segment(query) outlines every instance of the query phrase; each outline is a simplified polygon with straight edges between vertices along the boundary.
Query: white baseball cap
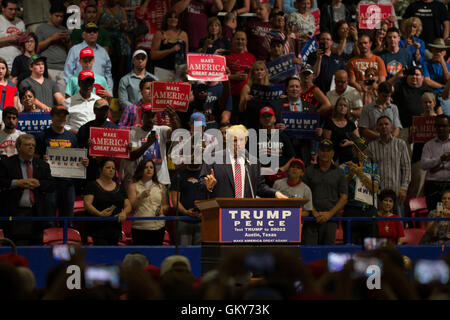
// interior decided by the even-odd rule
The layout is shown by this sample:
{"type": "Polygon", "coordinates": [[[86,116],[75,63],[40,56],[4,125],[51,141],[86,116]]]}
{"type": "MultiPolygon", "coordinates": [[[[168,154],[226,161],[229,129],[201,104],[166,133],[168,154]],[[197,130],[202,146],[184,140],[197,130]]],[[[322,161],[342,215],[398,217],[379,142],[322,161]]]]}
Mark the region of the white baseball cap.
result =
{"type": "Polygon", "coordinates": [[[140,49],[138,50],[136,50],[133,54],[132,59],[139,54],[144,54],[147,58],[147,54],[144,50],[140,49]]]}

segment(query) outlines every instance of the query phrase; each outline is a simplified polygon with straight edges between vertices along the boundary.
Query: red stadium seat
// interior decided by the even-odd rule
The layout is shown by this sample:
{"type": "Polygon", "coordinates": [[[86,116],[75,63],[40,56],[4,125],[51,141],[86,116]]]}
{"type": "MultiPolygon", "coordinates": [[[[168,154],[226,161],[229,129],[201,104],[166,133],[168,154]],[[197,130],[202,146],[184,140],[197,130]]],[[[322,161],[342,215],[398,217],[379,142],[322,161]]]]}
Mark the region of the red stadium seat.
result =
{"type": "Polygon", "coordinates": [[[170,237],[170,235],[168,231],[165,231],[165,233],[163,241],[163,245],[168,246],[168,245],[172,245],[173,243],[170,237]]]}
{"type": "Polygon", "coordinates": [[[335,244],[344,244],[343,234],[343,230],[342,227],[338,227],[340,228],[337,228],[336,233],[336,237],[335,244]]]}
{"type": "MultiPolygon", "coordinates": [[[[428,210],[425,197],[415,197],[417,198],[413,198],[409,199],[409,208],[411,213],[411,217],[427,217],[428,215],[428,210]]],[[[426,228],[426,222],[424,221],[416,221],[418,222],[414,222],[414,227],[426,228]]]]}
{"type": "Polygon", "coordinates": [[[403,239],[403,244],[414,245],[420,244],[419,243],[425,233],[426,230],[422,228],[410,228],[408,229],[404,229],[405,236],[403,239]]]}
{"type": "MultiPolygon", "coordinates": [[[[63,244],[63,228],[48,228],[44,230],[43,237],[43,245],[45,246],[49,246],[57,244],[63,244]]],[[[69,228],[67,230],[67,243],[70,244],[82,245],[81,235],[80,234],[77,229],[69,228]]]]}

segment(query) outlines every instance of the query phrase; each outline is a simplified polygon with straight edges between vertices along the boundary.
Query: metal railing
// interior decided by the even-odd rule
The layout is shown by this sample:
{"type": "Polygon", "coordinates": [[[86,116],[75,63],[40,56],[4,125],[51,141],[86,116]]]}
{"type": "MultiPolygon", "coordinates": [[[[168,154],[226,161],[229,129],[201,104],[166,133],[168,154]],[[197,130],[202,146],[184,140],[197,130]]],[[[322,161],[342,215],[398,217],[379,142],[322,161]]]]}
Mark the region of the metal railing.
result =
{"type": "MultiPolygon", "coordinates": [[[[328,221],[340,222],[338,221],[348,222],[346,228],[347,228],[346,237],[346,244],[351,244],[351,223],[354,221],[366,222],[387,221],[450,221],[450,217],[431,218],[429,217],[398,217],[394,218],[390,217],[333,217],[328,221]]],[[[69,226],[69,222],[74,221],[118,221],[118,217],[19,217],[12,216],[8,217],[0,217],[0,221],[43,221],[63,221],[63,242],[67,244],[67,233],[69,226]]],[[[146,220],[187,221],[201,221],[200,219],[187,216],[162,216],[160,217],[128,217],[125,219],[129,221],[146,220]]],[[[302,217],[301,221],[315,221],[315,218],[311,217],[302,217]]]]}

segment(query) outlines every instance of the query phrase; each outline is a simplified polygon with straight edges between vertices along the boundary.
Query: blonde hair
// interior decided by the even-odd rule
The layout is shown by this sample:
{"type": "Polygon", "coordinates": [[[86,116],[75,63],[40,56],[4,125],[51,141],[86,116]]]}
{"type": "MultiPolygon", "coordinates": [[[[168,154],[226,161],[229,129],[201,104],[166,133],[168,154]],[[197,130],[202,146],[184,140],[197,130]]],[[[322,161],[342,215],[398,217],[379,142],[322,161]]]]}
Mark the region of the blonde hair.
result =
{"type": "Polygon", "coordinates": [[[249,79],[248,84],[249,87],[251,88],[253,84],[254,78],[254,73],[256,69],[256,68],[261,67],[264,69],[266,74],[264,78],[263,85],[270,85],[268,73],[268,70],[264,61],[259,60],[254,63],[251,70],[249,79]]]}
{"type": "Polygon", "coordinates": [[[422,95],[421,100],[422,104],[427,98],[431,100],[435,103],[436,103],[436,97],[434,93],[432,92],[426,92],[422,95]]]}
{"type": "Polygon", "coordinates": [[[415,36],[417,37],[421,34],[422,30],[422,23],[420,19],[416,17],[410,17],[404,21],[401,27],[401,32],[402,30],[403,35],[405,35],[408,33],[407,31],[409,27],[413,24],[417,24],[417,30],[415,36]]]}
{"type": "Polygon", "coordinates": [[[246,137],[248,136],[248,132],[247,128],[243,125],[231,125],[226,131],[226,136],[241,137],[243,136],[246,137]]]}

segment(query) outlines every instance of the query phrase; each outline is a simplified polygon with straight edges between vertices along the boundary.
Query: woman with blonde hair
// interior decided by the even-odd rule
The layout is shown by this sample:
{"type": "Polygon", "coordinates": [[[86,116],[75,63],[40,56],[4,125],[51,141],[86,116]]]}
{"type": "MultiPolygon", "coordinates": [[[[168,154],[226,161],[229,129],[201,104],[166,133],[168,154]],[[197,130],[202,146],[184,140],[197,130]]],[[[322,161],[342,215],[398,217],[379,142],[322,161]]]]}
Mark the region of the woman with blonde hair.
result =
{"type": "Polygon", "coordinates": [[[247,127],[252,128],[257,128],[259,123],[259,109],[264,107],[264,103],[256,97],[255,98],[251,93],[255,86],[269,86],[272,84],[269,82],[268,71],[266,65],[264,61],[256,61],[251,69],[249,79],[247,83],[243,88],[241,92],[239,106],[239,111],[243,117],[240,117],[242,123],[244,123],[247,127]]]}
{"type": "Polygon", "coordinates": [[[206,38],[200,39],[199,44],[199,48],[196,52],[203,53],[207,53],[212,54],[219,50],[221,50],[216,53],[220,53],[226,50],[231,49],[231,43],[227,39],[223,37],[222,32],[222,26],[220,20],[216,17],[212,17],[208,19],[207,28],[207,34],[206,38]]]}
{"type": "Polygon", "coordinates": [[[324,124],[322,138],[331,140],[334,143],[335,153],[334,161],[338,159],[340,164],[352,160],[353,156],[352,146],[353,142],[347,138],[348,134],[352,134],[357,137],[359,137],[358,129],[353,121],[352,122],[349,118],[350,105],[348,99],[344,95],[338,98],[334,107],[333,113],[331,118],[326,120],[324,124]]]}
{"type": "MultiPolygon", "coordinates": [[[[409,189],[409,193],[411,197],[418,197],[423,196],[423,188],[425,181],[426,171],[422,170],[421,165],[421,159],[422,153],[425,143],[421,142],[415,142],[413,145],[413,149],[411,159],[411,181],[409,189]]],[[[424,111],[421,116],[430,116],[435,117],[438,115],[443,113],[441,106],[436,106],[436,95],[432,92],[425,92],[422,96],[421,100],[424,111]]],[[[410,142],[412,142],[412,138],[416,129],[415,126],[411,126],[410,133],[410,142]]]]}
{"type": "Polygon", "coordinates": [[[401,29],[402,33],[402,38],[399,43],[399,47],[408,49],[416,63],[422,64],[424,60],[426,47],[424,42],[418,37],[422,31],[422,23],[420,19],[416,17],[412,17],[403,21],[401,29]]]}

